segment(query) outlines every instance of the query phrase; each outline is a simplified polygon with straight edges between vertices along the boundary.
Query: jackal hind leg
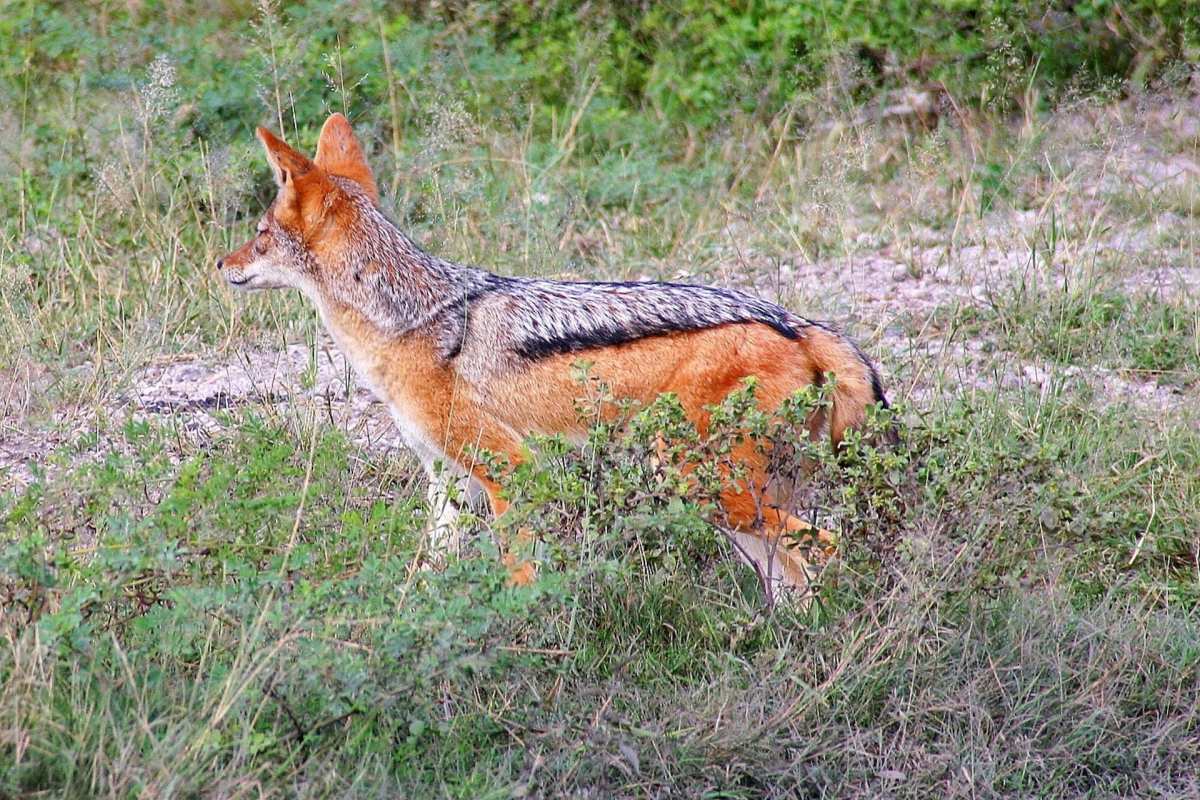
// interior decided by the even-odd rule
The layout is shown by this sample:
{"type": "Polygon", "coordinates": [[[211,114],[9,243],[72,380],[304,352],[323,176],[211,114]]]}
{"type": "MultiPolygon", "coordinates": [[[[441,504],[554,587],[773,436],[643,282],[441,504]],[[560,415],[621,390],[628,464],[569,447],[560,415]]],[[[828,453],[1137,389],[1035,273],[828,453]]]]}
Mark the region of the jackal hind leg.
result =
{"type": "Polygon", "coordinates": [[[729,534],[740,557],[756,570],[769,605],[780,603],[793,604],[802,609],[809,608],[816,593],[816,580],[820,572],[819,563],[833,552],[834,535],[774,507],[759,507],[747,493],[728,493],[721,499],[731,528],[729,534]],[[808,556],[815,553],[813,562],[808,556]]]}

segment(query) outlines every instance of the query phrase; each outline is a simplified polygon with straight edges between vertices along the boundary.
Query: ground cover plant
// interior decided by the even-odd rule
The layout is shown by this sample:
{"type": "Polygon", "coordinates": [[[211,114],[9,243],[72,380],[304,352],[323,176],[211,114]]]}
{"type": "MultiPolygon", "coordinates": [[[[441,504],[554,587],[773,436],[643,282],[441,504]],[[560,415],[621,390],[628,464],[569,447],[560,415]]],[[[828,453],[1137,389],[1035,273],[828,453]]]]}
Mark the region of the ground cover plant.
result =
{"type": "MultiPolygon", "coordinates": [[[[1196,19],[1186,3],[882,3],[707,3],[309,3],[116,4],[8,4],[0,24],[0,586],[0,796],[672,797],[1195,796],[1200,773],[1200,102],[1196,19]],[[421,570],[424,476],[298,296],[231,296],[211,264],[246,236],[274,189],[251,130],[266,123],[310,150],[326,114],[346,111],[367,146],[391,215],[429,250],[503,273],[585,278],[663,278],[737,286],[846,328],[883,368],[899,443],[863,436],[838,455],[816,446],[803,509],[842,536],[813,608],[766,608],[760,583],[712,523],[711,485],[681,475],[685,453],[720,461],[722,433],[700,441],[666,397],[623,430],[597,426],[582,449],[549,438],[508,483],[515,520],[540,534],[541,577],[532,587],[507,587],[485,519],[475,520],[470,554],[438,572],[421,570]]],[[[749,385],[723,411],[730,425],[758,420],[749,385]]]]}

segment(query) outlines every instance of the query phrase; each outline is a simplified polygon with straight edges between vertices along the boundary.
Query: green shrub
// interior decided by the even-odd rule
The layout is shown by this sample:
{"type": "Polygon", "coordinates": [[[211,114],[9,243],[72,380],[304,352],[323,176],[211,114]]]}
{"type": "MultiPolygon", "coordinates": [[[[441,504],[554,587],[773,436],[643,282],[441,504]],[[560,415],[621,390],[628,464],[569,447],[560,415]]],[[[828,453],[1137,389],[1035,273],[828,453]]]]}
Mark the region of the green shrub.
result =
{"type": "MultiPolygon", "coordinates": [[[[46,75],[73,63],[85,77],[79,89],[116,89],[134,84],[138,70],[160,52],[172,53],[187,84],[202,87],[193,112],[197,134],[214,141],[261,119],[262,102],[275,109],[277,122],[315,126],[328,108],[324,90],[332,85],[351,109],[390,96],[383,48],[409,99],[430,88],[465,88],[473,106],[494,113],[521,113],[529,102],[540,108],[539,125],[572,113],[595,82],[596,126],[648,112],[661,122],[700,131],[728,121],[737,112],[768,119],[804,91],[836,82],[861,98],[890,87],[941,83],[969,103],[1011,105],[1032,85],[1052,96],[1062,91],[1085,91],[1130,78],[1140,84],[1200,52],[1200,25],[1187,0],[1048,2],[1041,0],[889,0],[879,3],[856,0],[675,0],[647,5],[569,0],[478,1],[429,5],[411,2],[404,12],[378,0],[347,4],[308,0],[262,15],[258,9],[227,6],[220,17],[199,24],[188,15],[163,14],[156,3],[106,12],[101,38],[82,17],[30,2],[15,4],[0,25],[8,45],[0,51],[0,73],[13,80],[30,68],[46,75]],[[229,46],[230,34],[243,36],[240,46],[229,46]]],[[[403,104],[402,114],[422,113],[403,104]]]]}
{"type": "MultiPolygon", "coordinates": [[[[178,460],[171,428],[134,423],[111,433],[104,458],[0,500],[0,688],[0,720],[13,735],[0,743],[0,792],[68,795],[194,793],[258,783],[310,796],[519,793],[638,794],[635,787],[721,787],[733,796],[786,796],[799,790],[870,793],[880,764],[909,771],[925,790],[944,785],[946,751],[993,763],[988,785],[1055,794],[1082,787],[1124,786],[1195,765],[1197,635],[1187,547],[1177,536],[1194,518],[1195,435],[1170,444],[1159,485],[1182,494],[1147,520],[1131,481],[1112,472],[1113,457],[1138,455],[1101,420],[1054,400],[1028,415],[987,399],[932,413],[890,449],[851,436],[840,452],[795,434],[822,394],[801,393],[779,421],[758,413],[749,384],[715,411],[712,429],[701,438],[669,397],[641,410],[626,427],[597,426],[582,448],[540,438],[533,458],[509,477],[512,519],[544,539],[535,586],[510,588],[487,534],[440,572],[415,570],[425,509],[411,486],[370,477],[337,432],[293,431],[256,419],[226,420],[206,448],[178,460]],[[718,464],[740,431],[755,430],[811,459],[811,501],[837,517],[845,559],[823,588],[819,613],[764,612],[756,579],[711,525],[718,464]],[[1038,548],[1073,541],[1077,557],[1054,569],[1063,581],[1047,592],[1038,548]],[[1116,571],[1136,539],[1148,538],[1133,577],[1116,571]],[[998,738],[977,739],[968,719],[986,711],[998,738]],[[882,735],[881,752],[835,745],[882,735]],[[1151,605],[1138,581],[1159,585],[1161,605],[1151,605]],[[916,738],[898,732],[916,719],[924,732],[916,738]],[[1085,741],[1088,752],[1066,756],[1071,741],[1085,741]],[[1030,772],[1030,757],[1053,767],[1030,772]]],[[[883,414],[870,427],[884,431],[893,421],[883,414]]]]}

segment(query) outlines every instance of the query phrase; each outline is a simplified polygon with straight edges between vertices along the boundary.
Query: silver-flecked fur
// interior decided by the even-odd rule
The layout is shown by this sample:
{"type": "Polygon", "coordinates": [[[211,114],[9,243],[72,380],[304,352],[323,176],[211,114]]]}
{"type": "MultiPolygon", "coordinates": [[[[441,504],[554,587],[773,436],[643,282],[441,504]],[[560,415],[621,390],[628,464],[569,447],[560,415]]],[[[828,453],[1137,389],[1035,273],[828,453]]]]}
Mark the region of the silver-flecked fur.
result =
{"type": "Polygon", "coordinates": [[[705,286],[651,282],[573,282],[498,276],[483,270],[453,263],[427,253],[406,236],[350,180],[336,180],[356,204],[358,229],[351,231],[349,252],[341,265],[323,265],[322,285],[329,298],[357,309],[386,334],[397,336],[422,330],[436,336],[440,357],[470,362],[480,359],[509,368],[551,355],[617,345],[648,336],[710,328],[724,324],[756,322],[766,324],[788,338],[798,339],[813,324],[779,306],[738,291],[705,286]]]}

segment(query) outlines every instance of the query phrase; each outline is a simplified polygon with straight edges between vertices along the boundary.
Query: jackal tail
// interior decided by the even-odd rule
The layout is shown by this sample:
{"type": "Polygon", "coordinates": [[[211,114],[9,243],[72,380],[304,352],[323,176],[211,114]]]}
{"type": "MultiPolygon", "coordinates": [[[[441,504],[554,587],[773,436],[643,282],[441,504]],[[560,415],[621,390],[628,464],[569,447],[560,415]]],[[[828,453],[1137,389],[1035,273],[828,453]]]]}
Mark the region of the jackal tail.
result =
{"type": "MultiPolygon", "coordinates": [[[[878,373],[867,357],[851,340],[823,326],[814,325],[806,331],[807,346],[818,377],[816,381],[819,385],[825,375],[832,373],[836,378],[828,419],[830,436],[835,446],[841,442],[848,428],[861,428],[866,424],[868,408],[878,403],[884,408],[889,408],[878,373]]],[[[884,432],[884,439],[889,443],[894,443],[895,431],[884,432]]]]}

